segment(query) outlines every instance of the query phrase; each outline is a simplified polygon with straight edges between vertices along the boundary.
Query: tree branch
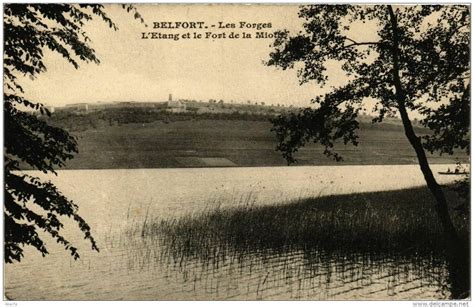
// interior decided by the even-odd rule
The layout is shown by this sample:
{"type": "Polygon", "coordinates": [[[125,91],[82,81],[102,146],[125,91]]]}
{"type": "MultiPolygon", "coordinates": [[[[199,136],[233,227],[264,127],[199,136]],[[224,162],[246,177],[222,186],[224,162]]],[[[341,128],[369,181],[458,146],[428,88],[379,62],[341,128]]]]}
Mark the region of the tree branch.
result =
{"type": "Polygon", "coordinates": [[[381,46],[385,44],[384,42],[358,42],[348,37],[343,37],[353,43],[345,46],[344,47],[360,46],[365,45],[377,45],[381,46]]]}

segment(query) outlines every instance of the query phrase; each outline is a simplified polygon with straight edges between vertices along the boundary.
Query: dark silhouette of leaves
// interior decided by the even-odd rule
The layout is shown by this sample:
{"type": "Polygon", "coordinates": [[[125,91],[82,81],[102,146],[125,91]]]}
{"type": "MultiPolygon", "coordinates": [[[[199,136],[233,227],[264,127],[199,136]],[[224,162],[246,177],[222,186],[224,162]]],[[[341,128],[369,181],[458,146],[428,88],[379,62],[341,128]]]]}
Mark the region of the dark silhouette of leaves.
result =
{"type": "MultiPolygon", "coordinates": [[[[102,5],[92,4],[4,4],[4,106],[5,132],[4,155],[5,183],[4,188],[5,202],[4,209],[5,235],[4,250],[6,263],[20,261],[24,256],[22,248],[26,245],[34,246],[44,257],[48,252],[46,245],[38,234],[39,229],[46,232],[68,251],[74,259],[80,258],[76,247],[61,235],[62,224],[59,217],[63,216],[74,220],[82,231],[85,239],[90,241],[93,250],[99,250],[88,224],[77,214],[78,206],[68,199],[49,181],[45,182],[33,176],[24,174],[20,170],[21,163],[25,163],[37,171],[56,174],[55,169],[62,166],[78,152],[77,142],[67,131],[49,125],[37,116],[37,112],[50,117],[50,111],[43,105],[25,98],[23,89],[17,81],[17,77],[23,75],[33,78],[47,69],[43,61],[44,50],[48,49],[59,54],[77,69],[81,62],[99,63],[93,48],[89,45],[90,39],[82,29],[85,23],[95,18],[102,19],[111,29],[118,29],[104,11],[102,5]]],[[[130,5],[121,5],[129,12],[133,13],[135,18],[143,21],[136,8],[130,5]]]]}
{"type": "MultiPolygon", "coordinates": [[[[300,63],[298,74],[301,83],[315,82],[323,86],[328,80],[326,65],[328,61],[338,61],[347,77],[346,85],[334,89],[326,95],[313,98],[314,107],[292,114],[283,115],[273,121],[276,134],[279,143],[277,149],[281,151],[288,162],[295,162],[294,153],[308,142],[318,142],[325,146],[327,155],[339,160],[340,156],[333,151],[334,142],[341,137],[345,143],[357,143],[357,115],[363,108],[364,99],[370,99],[376,102],[374,109],[378,114],[374,121],[381,122],[387,114],[393,114],[399,111],[393,73],[393,31],[386,5],[363,6],[357,5],[302,5],[298,16],[303,20],[304,31],[292,36],[287,30],[279,31],[273,44],[275,48],[266,64],[286,69],[293,68],[296,63],[300,63]],[[378,41],[364,41],[363,36],[356,37],[349,31],[354,23],[370,23],[371,27],[376,26],[378,41]]],[[[424,138],[424,147],[432,152],[452,154],[454,149],[459,148],[469,151],[470,70],[470,15],[468,6],[456,5],[396,6],[398,67],[403,100],[403,107],[424,115],[422,124],[431,129],[433,134],[424,138]]]]}

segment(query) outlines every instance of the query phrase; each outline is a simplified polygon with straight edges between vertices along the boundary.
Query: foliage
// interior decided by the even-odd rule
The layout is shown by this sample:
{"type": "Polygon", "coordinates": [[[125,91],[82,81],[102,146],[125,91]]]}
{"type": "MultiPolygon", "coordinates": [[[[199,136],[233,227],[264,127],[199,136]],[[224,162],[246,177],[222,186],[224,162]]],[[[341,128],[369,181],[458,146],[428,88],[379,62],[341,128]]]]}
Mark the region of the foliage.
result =
{"type": "MultiPolygon", "coordinates": [[[[6,263],[22,260],[24,245],[31,245],[45,256],[48,251],[38,232],[42,230],[51,236],[77,259],[79,255],[76,248],[59,233],[63,227],[61,216],[71,218],[76,222],[93,249],[99,251],[90,231],[90,226],[77,214],[78,206],[67,198],[50,182],[45,182],[36,177],[20,172],[20,162],[26,163],[35,170],[56,174],[55,168],[60,167],[78,151],[76,140],[63,129],[49,126],[46,122],[37,116],[37,111],[48,116],[50,112],[40,103],[34,102],[25,98],[23,89],[17,80],[18,76],[28,76],[32,78],[45,71],[44,54],[48,50],[59,54],[76,68],[83,62],[100,63],[90,45],[90,39],[82,29],[85,23],[95,18],[99,18],[116,31],[116,26],[104,11],[102,5],[80,4],[75,5],[65,4],[4,4],[4,104],[5,138],[4,153],[5,183],[4,187],[5,201],[4,209],[5,237],[4,250],[6,263]]],[[[133,6],[123,5],[124,9],[135,14],[135,18],[142,19],[133,6]]]]}
{"type": "Polygon", "coordinates": [[[328,92],[313,99],[314,107],[303,109],[290,115],[283,115],[274,120],[274,130],[279,142],[278,147],[289,163],[295,161],[294,153],[308,142],[318,142],[325,146],[325,154],[338,160],[342,159],[333,149],[335,140],[342,139],[345,144],[349,143],[357,145],[358,114],[364,110],[366,101],[376,102],[373,110],[378,116],[376,121],[381,121],[388,115],[394,114],[402,108],[423,115],[422,124],[432,130],[433,134],[425,137],[423,146],[430,151],[451,154],[456,147],[469,151],[470,60],[470,7],[461,5],[394,6],[394,20],[390,14],[391,6],[385,5],[364,6],[352,5],[310,5],[301,7],[299,17],[303,19],[304,31],[292,36],[288,30],[280,31],[273,45],[274,49],[267,64],[286,69],[297,67],[301,83],[314,82],[324,87],[331,84],[326,69],[328,62],[338,62],[346,75],[345,84],[339,87],[332,87],[328,92]],[[362,26],[375,27],[378,40],[365,40],[364,31],[350,32],[353,27],[362,26]],[[397,36],[393,35],[393,20],[397,28],[397,36]],[[394,71],[398,71],[399,79],[394,76],[394,71]],[[397,59],[392,55],[397,52],[397,59]],[[403,91],[396,92],[397,87],[403,91]]]}

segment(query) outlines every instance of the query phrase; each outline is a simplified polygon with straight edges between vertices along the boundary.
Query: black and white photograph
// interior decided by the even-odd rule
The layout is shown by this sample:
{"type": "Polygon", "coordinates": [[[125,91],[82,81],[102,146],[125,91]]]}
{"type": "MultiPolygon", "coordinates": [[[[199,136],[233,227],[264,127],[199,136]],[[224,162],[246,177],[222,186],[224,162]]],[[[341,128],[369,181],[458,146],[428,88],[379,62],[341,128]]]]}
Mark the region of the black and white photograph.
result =
{"type": "Polygon", "coordinates": [[[22,306],[21,302],[58,301],[315,301],[319,302],[396,301],[419,307],[437,307],[440,301],[466,307],[471,299],[470,120],[471,3],[230,3],[3,3],[3,232],[3,305],[22,306]]]}

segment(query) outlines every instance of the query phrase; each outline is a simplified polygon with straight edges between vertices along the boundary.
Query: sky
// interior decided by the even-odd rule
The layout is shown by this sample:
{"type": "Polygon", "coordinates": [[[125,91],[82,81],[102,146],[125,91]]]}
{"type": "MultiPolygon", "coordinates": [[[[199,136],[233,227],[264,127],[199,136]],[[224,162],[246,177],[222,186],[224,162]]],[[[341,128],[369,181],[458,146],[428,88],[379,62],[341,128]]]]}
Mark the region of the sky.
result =
{"type": "MultiPolygon", "coordinates": [[[[233,31],[237,33],[247,32],[255,36],[258,29],[240,28],[240,22],[255,23],[271,23],[271,28],[262,30],[270,33],[280,29],[289,29],[293,34],[301,30],[302,20],[297,17],[298,5],[178,5],[154,4],[135,5],[145,21],[144,25],[116,4],[105,4],[105,10],[118,27],[119,31],[114,31],[98,20],[90,22],[83,28],[92,40],[91,44],[101,64],[82,63],[78,71],[57,54],[50,52],[44,53],[47,71],[33,80],[25,78],[21,81],[29,98],[49,106],[60,106],[72,103],[90,103],[124,101],[150,102],[165,101],[171,93],[174,99],[192,99],[206,101],[210,99],[238,102],[264,102],[268,105],[277,104],[307,106],[312,98],[321,93],[321,88],[314,83],[300,85],[296,70],[283,70],[264,65],[271,51],[272,38],[231,39],[227,36],[233,31]],[[226,32],[227,39],[142,39],[143,33],[156,32],[164,34],[175,33],[179,35],[196,32],[203,35],[211,30],[216,33],[226,32]],[[208,29],[170,29],[154,28],[154,22],[192,22],[204,22],[208,29]],[[234,29],[217,29],[219,22],[236,24],[234,29]]],[[[333,86],[346,79],[337,63],[332,63],[333,67],[329,69],[333,86]]],[[[367,28],[359,27],[360,34],[367,36],[367,28]]]]}

